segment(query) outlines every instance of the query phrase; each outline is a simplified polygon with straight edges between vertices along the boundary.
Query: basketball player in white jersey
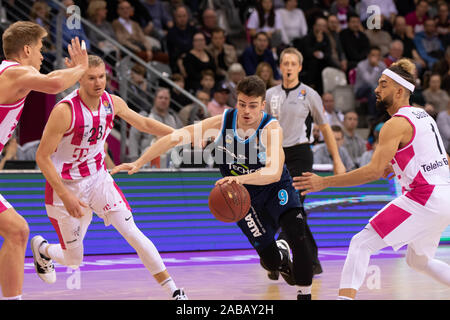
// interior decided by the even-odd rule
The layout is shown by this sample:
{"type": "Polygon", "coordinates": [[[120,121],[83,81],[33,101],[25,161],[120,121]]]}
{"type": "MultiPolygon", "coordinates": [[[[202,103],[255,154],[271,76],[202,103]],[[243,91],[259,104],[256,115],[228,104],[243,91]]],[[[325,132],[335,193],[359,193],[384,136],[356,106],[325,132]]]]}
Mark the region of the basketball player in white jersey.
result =
{"type": "Polygon", "coordinates": [[[442,232],[450,223],[450,188],[449,157],[444,148],[443,142],[435,121],[422,109],[409,106],[409,98],[414,89],[415,65],[406,59],[401,59],[385,70],[379,80],[375,93],[377,97],[377,106],[386,110],[393,117],[385,123],[380,132],[378,145],[370,163],[358,169],[342,175],[322,177],[309,173],[294,178],[294,186],[298,189],[304,189],[304,194],[321,190],[333,186],[354,186],[389,176],[393,171],[402,186],[402,195],[390,202],[374,216],[363,230],[352,238],[340,280],[339,299],[354,299],[364,280],[371,255],[388,246],[392,246],[396,251],[404,245],[408,245],[406,259],[408,265],[418,271],[426,274],[442,284],[450,286],[450,265],[434,258],[442,232]]]}
{"type": "MultiPolygon", "coordinates": [[[[0,65],[0,152],[12,135],[14,130],[18,123],[24,106],[26,97],[32,90],[51,94],[56,94],[74,85],[81,77],[87,68],[88,64],[87,53],[82,47],[78,39],[74,39],[68,47],[70,59],[66,59],[67,69],[54,71],[45,75],[39,72],[43,57],[41,53],[42,39],[48,34],[43,27],[31,22],[21,21],[13,24],[6,29],[2,36],[4,54],[6,58],[0,65]]],[[[24,273],[24,261],[26,246],[28,241],[29,229],[26,222],[0,194],[0,235],[4,240],[0,253],[0,284],[4,299],[21,299],[24,273]]]]}
{"type": "Polygon", "coordinates": [[[174,299],[186,299],[184,291],[176,287],[165,266],[155,246],[136,226],[128,202],[106,169],[104,143],[113,126],[113,120],[117,115],[139,130],[157,136],[163,136],[173,132],[172,128],[151,118],[144,117],[131,110],[121,98],[105,91],[106,83],[105,65],[101,58],[89,55],[89,68],[80,80],[80,89],[74,91],[57,104],[52,111],[45,128],[36,156],[36,160],[46,179],[45,203],[48,216],[57,233],[60,244],[50,244],[38,234],[30,241],[38,275],[44,282],[51,283],[57,281],[52,261],[77,269],[83,259],[83,239],[92,218],[93,211],[104,220],[105,226],[113,225],[134,249],[153,276],[174,299]]]}

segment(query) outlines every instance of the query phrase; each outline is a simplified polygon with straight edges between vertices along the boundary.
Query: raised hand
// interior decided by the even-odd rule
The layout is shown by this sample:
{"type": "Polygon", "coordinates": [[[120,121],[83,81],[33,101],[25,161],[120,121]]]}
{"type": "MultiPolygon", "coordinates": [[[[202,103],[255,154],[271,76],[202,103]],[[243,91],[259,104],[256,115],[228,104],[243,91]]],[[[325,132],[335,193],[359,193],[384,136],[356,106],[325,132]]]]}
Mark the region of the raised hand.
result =
{"type": "Polygon", "coordinates": [[[65,58],[65,63],[68,68],[76,67],[76,66],[80,65],[84,67],[87,71],[88,65],[88,54],[86,49],[86,45],[84,40],[83,40],[80,45],[80,42],[77,36],[76,38],[71,40],[71,44],[68,45],[68,50],[70,58],[65,58]]]}

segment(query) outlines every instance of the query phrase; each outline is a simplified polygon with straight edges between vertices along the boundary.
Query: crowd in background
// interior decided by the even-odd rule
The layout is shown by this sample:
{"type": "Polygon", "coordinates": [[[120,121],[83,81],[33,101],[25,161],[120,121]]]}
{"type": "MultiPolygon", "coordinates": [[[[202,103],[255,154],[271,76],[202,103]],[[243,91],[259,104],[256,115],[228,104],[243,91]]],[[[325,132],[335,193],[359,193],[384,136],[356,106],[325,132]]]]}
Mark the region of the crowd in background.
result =
{"type": "MultiPolygon", "coordinates": [[[[146,62],[155,62],[165,66],[172,81],[192,94],[206,106],[207,111],[164,82],[153,79],[146,68],[137,63],[130,70],[130,92],[127,99],[130,107],[143,114],[177,128],[220,113],[236,105],[236,85],[244,76],[256,74],[264,80],[268,88],[280,84],[279,55],[284,48],[292,46],[299,50],[304,58],[300,80],[316,90],[322,97],[325,111],[338,143],[342,159],[348,171],[369,162],[377,141],[377,135],[386,118],[376,108],[374,90],[382,71],[400,58],[407,57],[415,63],[417,71],[416,88],[411,98],[411,105],[423,107],[436,120],[448,153],[450,153],[450,31],[449,5],[445,1],[429,0],[363,0],[359,1],[341,0],[184,0],[71,1],[63,0],[65,6],[77,5],[81,10],[81,15],[103,32],[146,62]],[[356,102],[355,107],[344,113],[335,106],[337,93],[324,90],[323,70],[333,68],[342,72],[352,88],[356,102]],[[359,128],[366,128],[368,135],[361,138],[357,132],[359,128]],[[380,10],[378,15],[371,9],[374,4],[380,10]],[[146,93],[154,96],[153,102],[146,98],[146,93]]],[[[54,36],[57,22],[53,15],[58,9],[52,1],[10,1],[3,1],[7,13],[6,18],[11,22],[28,18],[45,27],[51,35],[45,39],[43,72],[52,71],[55,52],[56,40],[54,36]]],[[[64,47],[74,35],[86,41],[88,50],[103,57],[112,73],[116,72],[114,58],[125,56],[122,51],[105,37],[85,26],[73,29],[64,20],[62,31],[64,47]]],[[[128,153],[130,160],[137,158],[154,138],[130,129],[128,153]]],[[[314,163],[330,163],[331,158],[323,144],[318,130],[314,130],[314,163]]],[[[118,92],[117,84],[108,82],[108,91],[118,92]]]]}

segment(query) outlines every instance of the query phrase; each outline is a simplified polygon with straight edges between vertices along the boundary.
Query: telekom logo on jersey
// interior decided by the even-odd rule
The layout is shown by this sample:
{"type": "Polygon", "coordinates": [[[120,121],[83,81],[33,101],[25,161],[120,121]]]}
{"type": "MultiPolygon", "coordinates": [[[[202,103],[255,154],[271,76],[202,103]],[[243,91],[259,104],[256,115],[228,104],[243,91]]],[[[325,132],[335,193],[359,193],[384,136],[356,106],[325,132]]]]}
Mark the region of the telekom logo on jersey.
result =
{"type": "Polygon", "coordinates": [[[76,161],[81,162],[84,157],[89,153],[89,149],[87,148],[76,148],[74,149],[73,158],[77,158],[76,161]]]}

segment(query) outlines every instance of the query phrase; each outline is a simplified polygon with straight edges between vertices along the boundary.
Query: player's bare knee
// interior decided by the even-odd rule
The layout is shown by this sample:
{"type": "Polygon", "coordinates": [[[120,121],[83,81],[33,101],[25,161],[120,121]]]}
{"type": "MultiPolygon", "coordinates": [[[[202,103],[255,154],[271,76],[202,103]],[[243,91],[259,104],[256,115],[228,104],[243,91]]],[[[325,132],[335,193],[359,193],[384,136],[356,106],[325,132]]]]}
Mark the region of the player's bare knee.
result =
{"type": "Polygon", "coordinates": [[[8,241],[15,246],[16,246],[24,248],[28,245],[27,244],[29,236],[29,228],[26,222],[25,221],[22,223],[20,223],[13,227],[8,234],[6,240],[8,241]]]}

